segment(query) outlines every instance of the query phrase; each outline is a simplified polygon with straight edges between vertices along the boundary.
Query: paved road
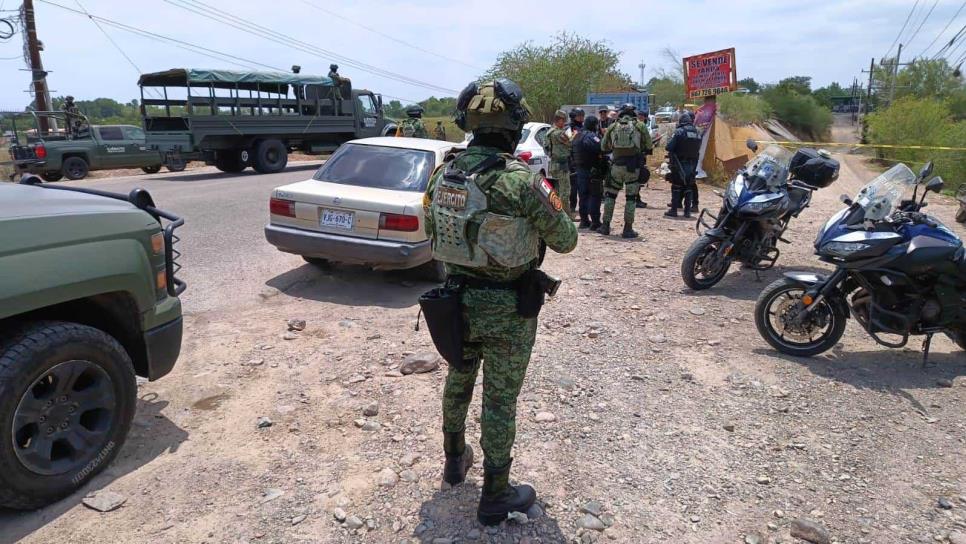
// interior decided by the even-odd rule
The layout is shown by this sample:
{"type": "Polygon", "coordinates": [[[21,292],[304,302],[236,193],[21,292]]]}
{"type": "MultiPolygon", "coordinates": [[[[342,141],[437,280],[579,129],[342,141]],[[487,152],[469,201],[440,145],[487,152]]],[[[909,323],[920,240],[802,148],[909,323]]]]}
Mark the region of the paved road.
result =
{"type": "Polygon", "coordinates": [[[190,285],[184,296],[186,311],[194,313],[222,309],[240,299],[254,299],[266,286],[266,282],[305,264],[298,256],[281,253],[264,240],[263,228],[268,218],[268,201],[271,188],[311,177],[320,161],[292,163],[283,173],[260,175],[250,170],[238,175],[225,174],[211,168],[174,173],[88,180],[71,184],[111,191],[124,192],[136,187],[148,188],[159,207],[180,214],[187,223],[177,232],[182,239],[177,247],[183,254],[180,261],[184,267],[180,276],[190,285]]]}

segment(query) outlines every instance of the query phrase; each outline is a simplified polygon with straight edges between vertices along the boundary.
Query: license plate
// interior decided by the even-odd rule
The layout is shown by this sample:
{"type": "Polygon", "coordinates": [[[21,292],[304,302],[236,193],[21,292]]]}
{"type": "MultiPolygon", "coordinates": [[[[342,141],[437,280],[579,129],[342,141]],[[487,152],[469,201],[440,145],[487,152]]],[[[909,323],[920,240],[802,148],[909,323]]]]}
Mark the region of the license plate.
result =
{"type": "Polygon", "coordinates": [[[354,213],[350,212],[333,210],[323,208],[321,214],[320,225],[323,227],[328,227],[337,228],[345,230],[352,230],[354,219],[354,213]]]}

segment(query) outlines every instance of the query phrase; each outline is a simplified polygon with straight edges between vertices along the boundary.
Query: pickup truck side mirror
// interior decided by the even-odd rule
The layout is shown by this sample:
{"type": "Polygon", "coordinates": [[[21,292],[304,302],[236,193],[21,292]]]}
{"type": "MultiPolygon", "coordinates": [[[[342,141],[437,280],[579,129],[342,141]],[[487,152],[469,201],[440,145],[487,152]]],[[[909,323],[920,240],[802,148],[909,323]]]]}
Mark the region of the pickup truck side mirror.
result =
{"type": "Polygon", "coordinates": [[[753,139],[749,138],[746,142],[746,146],[753,152],[757,152],[758,146],[757,142],[753,139]]]}

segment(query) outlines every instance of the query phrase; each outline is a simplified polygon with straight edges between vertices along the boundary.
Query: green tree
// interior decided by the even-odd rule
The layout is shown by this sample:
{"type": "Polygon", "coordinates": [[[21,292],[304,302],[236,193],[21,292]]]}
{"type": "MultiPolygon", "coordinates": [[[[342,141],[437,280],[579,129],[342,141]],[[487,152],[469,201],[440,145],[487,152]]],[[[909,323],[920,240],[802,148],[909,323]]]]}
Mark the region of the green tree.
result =
{"type": "Polygon", "coordinates": [[[685,99],[685,91],[683,82],[672,78],[664,77],[653,77],[648,82],[646,87],[652,96],[653,105],[660,107],[667,103],[674,105],[680,105],[685,99]]]}
{"type": "Polygon", "coordinates": [[[775,86],[767,86],[760,96],[768,103],[774,116],[807,138],[816,139],[824,138],[827,134],[832,122],[832,115],[830,110],[820,105],[809,92],[798,92],[802,89],[801,80],[784,85],[780,83],[775,86]]]}
{"type": "Polygon", "coordinates": [[[794,91],[801,95],[807,95],[811,93],[811,76],[793,76],[780,80],[778,87],[791,91],[794,91]]]}
{"type": "Polygon", "coordinates": [[[392,100],[384,105],[384,115],[388,117],[395,118],[399,118],[405,115],[403,106],[399,100],[392,100]]]}
{"type": "Polygon", "coordinates": [[[750,77],[742,79],[738,81],[738,86],[742,88],[748,89],[749,92],[753,94],[758,94],[761,89],[761,85],[754,79],[750,77]]]}
{"type": "Polygon", "coordinates": [[[563,104],[584,103],[587,92],[629,90],[633,88],[630,77],[618,69],[620,54],[609,47],[605,42],[589,40],[570,33],[563,32],[553,37],[549,45],[537,45],[528,41],[510,50],[499,54],[495,63],[484,75],[482,79],[487,80],[502,77],[510,78],[520,85],[534,114],[533,120],[550,121],[554,112],[563,104]]]}
{"type": "Polygon", "coordinates": [[[845,89],[837,82],[833,82],[827,86],[815,90],[812,94],[813,96],[819,104],[827,108],[831,109],[833,105],[832,100],[833,97],[839,97],[849,95],[850,91],[845,89]]]}

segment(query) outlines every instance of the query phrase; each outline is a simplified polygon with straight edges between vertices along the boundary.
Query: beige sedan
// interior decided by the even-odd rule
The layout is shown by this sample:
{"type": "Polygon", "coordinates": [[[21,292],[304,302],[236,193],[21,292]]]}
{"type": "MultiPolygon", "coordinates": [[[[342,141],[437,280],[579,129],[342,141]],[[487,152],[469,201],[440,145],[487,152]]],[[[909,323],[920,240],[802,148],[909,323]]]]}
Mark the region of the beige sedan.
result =
{"type": "Polygon", "coordinates": [[[340,146],[311,179],[275,188],[270,198],[270,223],[264,228],[267,241],[282,251],[300,255],[308,262],[321,265],[333,262],[362,265],[378,269],[408,269],[421,267],[430,280],[443,280],[443,267],[432,259],[431,245],[424,232],[422,199],[432,173],[461,149],[461,145],[437,140],[410,138],[376,137],[351,141],[340,146]]]}

